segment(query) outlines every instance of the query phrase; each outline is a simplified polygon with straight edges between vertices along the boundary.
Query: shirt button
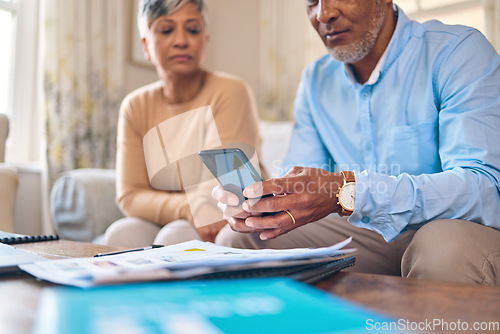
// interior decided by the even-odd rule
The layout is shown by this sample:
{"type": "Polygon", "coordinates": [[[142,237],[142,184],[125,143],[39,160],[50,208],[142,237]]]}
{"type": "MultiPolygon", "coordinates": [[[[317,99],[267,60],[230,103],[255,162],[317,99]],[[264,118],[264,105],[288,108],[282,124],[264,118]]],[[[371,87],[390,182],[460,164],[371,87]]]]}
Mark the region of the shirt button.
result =
{"type": "Polygon", "coordinates": [[[369,96],[368,95],[367,93],[362,93],[361,97],[363,98],[361,99],[365,99],[369,96]]]}
{"type": "Polygon", "coordinates": [[[373,147],[372,146],[371,144],[367,144],[365,147],[366,152],[367,151],[371,151],[373,147]]]}
{"type": "Polygon", "coordinates": [[[370,218],[365,216],[363,218],[362,216],[361,222],[365,224],[368,224],[370,222],[370,218]]]}

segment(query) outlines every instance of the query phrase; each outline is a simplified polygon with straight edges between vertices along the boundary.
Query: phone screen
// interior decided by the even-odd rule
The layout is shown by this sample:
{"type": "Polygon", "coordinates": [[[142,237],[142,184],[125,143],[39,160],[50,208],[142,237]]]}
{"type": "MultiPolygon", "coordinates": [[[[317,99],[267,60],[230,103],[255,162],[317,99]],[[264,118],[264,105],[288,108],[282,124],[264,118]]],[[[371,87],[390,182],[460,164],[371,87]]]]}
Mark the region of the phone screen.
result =
{"type": "Polygon", "coordinates": [[[245,199],[243,193],[243,189],[256,182],[262,181],[262,178],[242,150],[235,148],[230,148],[226,149],[206,150],[197,153],[203,162],[224,188],[226,190],[232,192],[237,195],[241,204],[245,199]]]}

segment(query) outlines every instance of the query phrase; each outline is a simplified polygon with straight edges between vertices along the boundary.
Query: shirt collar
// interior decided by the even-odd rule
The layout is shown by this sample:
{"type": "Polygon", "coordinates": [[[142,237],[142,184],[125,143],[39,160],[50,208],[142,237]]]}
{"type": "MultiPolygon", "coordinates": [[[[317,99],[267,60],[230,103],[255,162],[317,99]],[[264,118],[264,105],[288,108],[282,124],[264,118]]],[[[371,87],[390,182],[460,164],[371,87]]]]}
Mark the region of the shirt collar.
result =
{"type": "MultiPolygon", "coordinates": [[[[381,72],[381,69],[386,57],[387,53],[387,47],[386,49],[380,58],[376,66],[372,72],[369,78],[365,83],[365,85],[371,85],[375,84],[378,80],[380,76],[381,72]]],[[[355,77],[351,67],[350,64],[348,64],[344,63],[344,66],[349,78],[354,85],[358,82],[355,80],[355,77]]]]}
{"type": "MultiPolygon", "coordinates": [[[[394,4],[394,12],[397,18],[397,21],[395,30],[388,45],[371,74],[368,80],[364,85],[373,85],[378,81],[382,73],[390,67],[408,41],[408,35],[410,35],[410,29],[407,29],[411,21],[398,6],[394,4]]],[[[346,73],[353,84],[357,84],[354,74],[350,65],[344,63],[346,73]]]]}

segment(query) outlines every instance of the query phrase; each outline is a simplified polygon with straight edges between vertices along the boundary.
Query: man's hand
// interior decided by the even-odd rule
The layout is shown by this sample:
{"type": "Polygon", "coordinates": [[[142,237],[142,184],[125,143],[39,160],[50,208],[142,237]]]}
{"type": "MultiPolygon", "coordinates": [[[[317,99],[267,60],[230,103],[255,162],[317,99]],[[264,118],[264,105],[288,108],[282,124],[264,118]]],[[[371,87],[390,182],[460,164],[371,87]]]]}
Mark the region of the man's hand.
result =
{"type": "Polygon", "coordinates": [[[218,206],[233,230],[244,233],[259,233],[262,240],[271,239],[288,232],[295,228],[320,219],[333,212],[340,212],[341,208],[337,203],[336,195],[343,182],[343,177],[341,173],[333,173],[316,168],[293,167],[284,177],[256,183],[246,188],[243,194],[249,199],[240,206],[236,195],[226,191],[220,186],[214,188],[212,196],[219,201],[218,206]],[[292,219],[285,210],[291,213],[295,220],[295,225],[292,219]],[[276,213],[272,215],[263,215],[263,213],[276,213]],[[275,195],[267,197],[261,198],[266,195],[275,195]]]}
{"type": "Polygon", "coordinates": [[[245,223],[245,219],[251,215],[244,211],[239,203],[238,197],[234,194],[230,192],[225,190],[220,184],[213,189],[212,193],[212,197],[218,201],[218,208],[222,211],[224,219],[229,223],[230,227],[235,231],[243,233],[252,233],[261,232],[261,230],[248,227],[245,223]]]}
{"type": "Polygon", "coordinates": [[[298,227],[320,219],[333,212],[341,212],[341,207],[337,203],[336,195],[344,180],[342,173],[333,173],[317,168],[293,167],[281,178],[273,179],[253,184],[244,190],[244,196],[250,199],[242,203],[242,209],[251,216],[246,216],[245,225],[255,230],[263,230],[259,237],[263,240],[271,239],[288,232],[298,227]],[[265,212],[278,212],[270,216],[257,216],[265,212]],[[289,212],[295,218],[295,224],[289,214],[285,211],[289,212]],[[270,197],[261,197],[270,194],[275,195],[270,197]]]}
{"type": "Polygon", "coordinates": [[[221,221],[207,225],[197,228],[197,230],[201,237],[203,241],[214,242],[217,235],[221,229],[225,226],[227,222],[225,220],[221,220],[221,221]]]}

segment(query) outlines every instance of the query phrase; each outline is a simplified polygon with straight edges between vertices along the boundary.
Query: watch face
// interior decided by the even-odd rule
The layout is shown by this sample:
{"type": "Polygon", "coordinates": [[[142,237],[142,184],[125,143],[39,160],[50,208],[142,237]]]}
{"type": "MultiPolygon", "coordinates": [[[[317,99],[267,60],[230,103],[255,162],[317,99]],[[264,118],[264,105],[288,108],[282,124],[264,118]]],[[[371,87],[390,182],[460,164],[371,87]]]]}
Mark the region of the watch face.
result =
{"type": "Polygon", "coordinates": [[[341,190],[339,194],[339,202],[344,209],[350,211],[354,211],[355,206],[355,202],[356,184],[354,183],[347,183],[341,190]]]}

